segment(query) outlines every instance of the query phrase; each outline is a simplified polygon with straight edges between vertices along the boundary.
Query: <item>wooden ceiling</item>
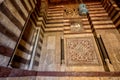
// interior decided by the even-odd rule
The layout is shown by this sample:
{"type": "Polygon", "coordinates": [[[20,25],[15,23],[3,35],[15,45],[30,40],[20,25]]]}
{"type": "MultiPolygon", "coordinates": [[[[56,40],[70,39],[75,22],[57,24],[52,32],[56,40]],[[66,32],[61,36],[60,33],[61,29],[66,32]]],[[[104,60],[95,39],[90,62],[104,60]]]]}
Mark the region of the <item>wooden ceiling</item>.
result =
{"type": "MultiPolygon", "coordinates": [[[[48,0],[48,3],[51,4],[57,4],[55,5],[60,4],[72,4],[77,3],[81,3],[81,0],[52,0],[48,0]]],[[[98,1],[100,0],[82,0],[84,2],[93,2],[98,1]]]]}

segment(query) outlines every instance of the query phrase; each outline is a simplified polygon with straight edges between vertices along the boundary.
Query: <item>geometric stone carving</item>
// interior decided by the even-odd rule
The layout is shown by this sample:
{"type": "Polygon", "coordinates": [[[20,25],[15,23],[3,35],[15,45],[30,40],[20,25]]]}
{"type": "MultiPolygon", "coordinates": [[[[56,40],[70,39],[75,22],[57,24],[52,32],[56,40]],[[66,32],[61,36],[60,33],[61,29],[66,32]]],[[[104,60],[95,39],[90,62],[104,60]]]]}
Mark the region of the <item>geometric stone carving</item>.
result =
{"type": "Polygon", "coordinates": [[[69,65],[99,65],[99,62],[98,57],[96,53],[95,47],[94,46],[93,37],[81,37],[77,38],[66,38],[66,54],[65,52],[66,56],[66,64],[69,65]]]}

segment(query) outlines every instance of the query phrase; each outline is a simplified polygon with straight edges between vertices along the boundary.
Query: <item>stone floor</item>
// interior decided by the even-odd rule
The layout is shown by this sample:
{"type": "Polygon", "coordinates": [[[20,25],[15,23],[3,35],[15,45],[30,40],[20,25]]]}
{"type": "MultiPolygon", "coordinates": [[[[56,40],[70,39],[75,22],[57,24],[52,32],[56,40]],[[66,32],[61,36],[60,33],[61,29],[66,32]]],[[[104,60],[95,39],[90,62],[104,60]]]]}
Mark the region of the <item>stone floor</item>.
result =
{"type": "Polygon", "coordinates": [[[99,53],[99,52],[96,45],[94,38],[92,34],[72,35],[67,35],[63,36],[63,34],[59,32],[53,32],[49,33],[46,33],[43,41],[41,56],[39,62],[40,60],[39,71],[104,71],[101,59],[99,53]],[[64,55],[65,59],[63,60],[61,60],[61,37],[64,37],[64,55]],[[61,63],[62,61],[62,65],[61,63]]]}

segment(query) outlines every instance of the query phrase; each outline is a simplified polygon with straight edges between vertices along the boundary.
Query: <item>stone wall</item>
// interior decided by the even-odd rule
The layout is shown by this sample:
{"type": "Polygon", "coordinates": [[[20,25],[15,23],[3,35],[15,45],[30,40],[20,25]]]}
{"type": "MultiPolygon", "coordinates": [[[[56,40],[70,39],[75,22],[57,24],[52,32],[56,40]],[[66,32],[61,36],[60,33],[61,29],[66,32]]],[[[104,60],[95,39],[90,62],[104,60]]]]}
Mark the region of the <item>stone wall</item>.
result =
{"type": "MultiPolygon", "coordinates": [[[[110,59],[109,61],[111,62],[109,62],[111,67],[109,68],[114,68],[114,71],[120,71],[120,66],[119,68],[120,64],[119,58],[120,56],[119,57],[120,53],[119,51],[120,49],[120,36],[117,30],[115,29],[110,29],[108,30],[96,30],[96,33],[100,35],[101,35],[103,42],[105,46],[107,52],[110,59]]],[[[110,70],[113,71],[113,69],[110,70]]]]}
{"type": "Polygon", "coordinates": [[[106,0],[101,0],[101,4],[102,4],[106,11],[106,13],[107,11],[111,19],[115,25],[115,26],[119,31],[120,29],[120,9],[117,5],[114,0],[108,0],[110,1],[106,0]]]}
{"type": "MultiPolygon", "coordinates": [[[[32,41],[34,36],[35,30],[36,26],[37,28],[37,24],[36,22],[38,18],[39,14],[40,4],[40,0],[5,0],[1,0],[0,9],[0,42],[0,59],[1,63],[0,64],[1,66],[5,66],[10,65],[14,63],[15,64],[14,67],[18,67],[25,68],[25,64],[27,63],[27,64],[29,63],[30,55],[31,55],[30,53],[32,46],[34,42],[35,41],[32,41]],[[10,60],[10,64],[8,64],[9,62],[10,60]],[[14,57],[13,55],[14,53],[14,57]],[[11,57],[11,61],[10,59],[11,57]]],[[[43,35],[43,29],[41,29],[41,35],[43,35]]],[[[41,27],[40,25],[39,27],[41,27]]]]}

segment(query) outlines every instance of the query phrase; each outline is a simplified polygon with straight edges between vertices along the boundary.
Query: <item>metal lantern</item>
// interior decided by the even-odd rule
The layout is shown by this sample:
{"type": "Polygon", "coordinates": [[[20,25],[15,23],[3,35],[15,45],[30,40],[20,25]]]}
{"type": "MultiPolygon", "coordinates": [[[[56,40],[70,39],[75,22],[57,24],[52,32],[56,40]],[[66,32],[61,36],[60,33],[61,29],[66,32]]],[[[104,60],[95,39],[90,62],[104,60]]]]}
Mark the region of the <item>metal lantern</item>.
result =
{"type": "Polygon", "coordinates": [[[79,14],[82,15],[87,15],[88,11],[85,4],[80,4],[79,7],[79,14]]]}

